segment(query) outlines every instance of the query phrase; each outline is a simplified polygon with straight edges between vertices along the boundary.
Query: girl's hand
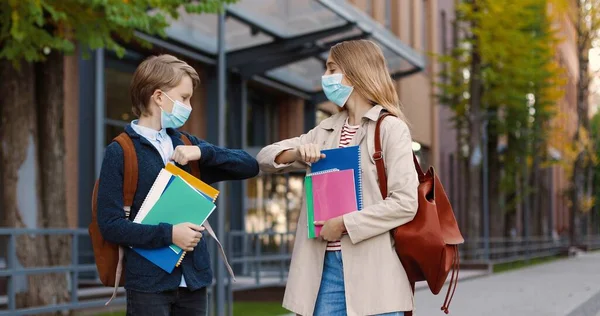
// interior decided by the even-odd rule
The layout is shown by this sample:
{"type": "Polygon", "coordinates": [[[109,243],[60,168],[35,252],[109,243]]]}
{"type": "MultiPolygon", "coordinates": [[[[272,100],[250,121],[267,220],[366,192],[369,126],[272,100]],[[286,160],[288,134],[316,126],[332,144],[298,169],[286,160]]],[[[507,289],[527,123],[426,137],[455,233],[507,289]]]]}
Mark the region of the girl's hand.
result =
{"type": "Polygon", "coordinates": [[[318,226],[323,226],[320,232],[320,236],[323,240],[328,241],[335,241],[340,240],[343,234],[346,230],[343,219],[343,216],[339,216],[326,221],[315,221],[314,224],[318,226]]]}
{"type": "Polygon", "coordinates": [[[297,161],[308,163],[313,163],[323,158],[325,158],[325,154],[322,154],[320,146],[317,144],[304,144],[296,147],[295,152],[295,156],[297,161]]]}

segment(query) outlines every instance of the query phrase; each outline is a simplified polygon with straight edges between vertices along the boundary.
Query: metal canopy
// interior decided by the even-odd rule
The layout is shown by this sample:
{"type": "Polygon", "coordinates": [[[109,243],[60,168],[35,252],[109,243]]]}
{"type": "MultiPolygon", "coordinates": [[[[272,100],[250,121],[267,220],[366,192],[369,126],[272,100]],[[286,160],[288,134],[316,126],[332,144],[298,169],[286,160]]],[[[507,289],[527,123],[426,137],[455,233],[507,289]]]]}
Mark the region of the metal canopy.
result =
{"type": "MultiPolygon", "coordinates": [[[[242,0],[227,8],[226,32],[227,64],[228,68],[246,78],[263,77],[310,95],[321,91],[320,78],[324,71],[324,64],[331,46],[341,41],[354,39],[365,38],[375,41],[381,48],[386,58],[390,72],[395,79],[424,69],[425,61],[424,57],[402,42],[393,34],[380,24],[345,0],[242,0]]],[[[169,38],[190,48],[198,50],[214,59],[217,54],[217,16],[206,14],[201,15],[189,14],[182,10],[177,20],[172,20],[167,32],[169,38]]]]}

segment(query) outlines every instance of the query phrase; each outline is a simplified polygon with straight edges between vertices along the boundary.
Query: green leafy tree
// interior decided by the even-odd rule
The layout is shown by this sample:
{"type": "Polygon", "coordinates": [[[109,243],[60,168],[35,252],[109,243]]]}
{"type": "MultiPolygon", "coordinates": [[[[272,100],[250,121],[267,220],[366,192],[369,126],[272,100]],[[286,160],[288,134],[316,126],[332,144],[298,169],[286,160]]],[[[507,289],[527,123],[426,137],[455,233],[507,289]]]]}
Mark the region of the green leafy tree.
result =
{"type": "MultiPolygon", "coordinates": [[[[37,227],[65,227],[67,222],[65,201],[63,92],[64,62],[65,55],[72,54],[79,48],[83,53],[102,48],[114,51],[121,57],[124,53],[123,44],[132,41],[147,47],[148,43],[134,36],[136,31],[163,37],[171,19],[177,19],[181,12],[196,13],[215,13],[234,0],[208,0],[198,1],[174,0],[9,0],[0,2],[0,110],[1,123],[0,128],[0,169],[4,183],[0,192],[5,216],[4,225],[16,227],[28,227],[23,215],[27,212],[36,214],[37,227]],[[34,201],[35,209],[23,209],[23,193],[34,201]]],[[[70,239],[63,236],[23,236],[18,239],[18,259],[20,264],[27,267],[60,265],[65,266],[70,264],[70,239]]],[[[68,301],[67,280],[64,274],[28,277],[28,291],[18,296],[18,306],[35,306],[68,301]]]]}
{"type": "MultiPolygon", "coordinates": [[[[441,61],[447,63],[442,77],[440,101],[452,108],[459,136],[459,148],[468,170],[463,175],[469,177],[467,191],[471,200],[464,205],[469,211],[467,234],[470,238],[480,236],[482,230],[479,226],[482,202],[480,193],[481,169],[477,164],[469,164],[470,159],[480,150],[482,127],[487,120],[490,201],[491,236],[505,236],[516,224],[518,213],[541,209],[538,204],[531,205],[528,198],[543,182],[536,175],[546,158],[546,135],[557,103],[561,96],[557,88],[561,83],[561,71],[554,58],[558,41],[547,8],[549,0],[525,0],[517,2],[506,0],[470,0],[460,2],[457,8],[457,28],[461,38],[450,55],[441,57],[441,61]],[[498,147],[504,148],[503,153],[498,153],[498,147]]],[[[540,217],[534,213],[531,217],[540,217]]]]}

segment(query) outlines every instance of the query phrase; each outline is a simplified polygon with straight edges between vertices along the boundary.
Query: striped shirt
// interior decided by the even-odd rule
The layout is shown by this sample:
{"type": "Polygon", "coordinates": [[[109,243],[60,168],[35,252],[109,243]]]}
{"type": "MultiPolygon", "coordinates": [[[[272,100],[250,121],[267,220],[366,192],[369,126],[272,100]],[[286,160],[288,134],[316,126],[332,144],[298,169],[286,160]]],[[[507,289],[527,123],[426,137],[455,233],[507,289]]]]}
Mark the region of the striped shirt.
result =
{"type": "MultiPolygon", "coordinates": [[[[348,120],[347,119],[342,129],[339,143],[339,147],[342,148],[349,146],[357,132],[361,125],[349,125],[348,120]]],[[[341,242],[339,239],[338,241],[328,242],[327,247],[327,251],[341,251],[341,242]]]]}

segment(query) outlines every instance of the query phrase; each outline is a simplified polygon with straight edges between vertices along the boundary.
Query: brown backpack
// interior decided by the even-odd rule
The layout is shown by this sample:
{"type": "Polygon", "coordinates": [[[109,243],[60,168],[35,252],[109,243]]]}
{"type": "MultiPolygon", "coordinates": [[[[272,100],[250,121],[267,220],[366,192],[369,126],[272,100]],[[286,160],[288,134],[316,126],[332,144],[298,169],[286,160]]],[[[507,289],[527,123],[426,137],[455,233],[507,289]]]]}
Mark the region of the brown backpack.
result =
{"type": "MultiPolygon", "coordinates": [[[[459,254],[458,245],[464,242],[454,215],[450,202],[438,177],[435,173],[432,166],[424,174],[414,153],[413,158],[419,180],[418,193],[418,210],[413,220],[392,230],[396,251],[405,269],[414,291],[414,283],[418,281],[426,281],[432,293],[437,295],[441,290],[451,269],[452,274],[442,310],[447,314],[458,281],[459,261],[459,254]]],[[[384,162],[380,134],[380,126],[384,118],[393,115],[386,113],[381,116],[377,122],[375,133],[375,152],[373,156],[376,164],[381,194],[384,200],[387,196],[387,179],[384,162]]],[[[406,316],[413,315],[409,311],[406,316]]]]}
{"type": "MultiPolygon", "coordinates": [[[[113,295],[106,304],[108,305],[116,296],[118,287],[124,285],[123,262],[124,251],[123,247],[106,241],[101,234],[97,220],[97,196],[99,180],[97,180],[94,187],[92,199],[92,220],[88,229],[91,238],[95,260],[99,278],[104,286],[114,287],[113,295]]],[[[129,218],[130,210],[137,187],[138,173],[138,166],[137,155],[132,141],[128,134],[123,132],[114,139],[120,145],[123,150],[124,162],[124,182],[123,186],[124,206],[125,216],[129,218]]],[[[203,225],[208,233],[217,243],[219,247],[221,255],[229,272],[235,280],[232,270],[228,263],[223,249],[208,221],[206,221],[203,225]]],[[[190,164],[191,170],[191,174],[197,178],[200,178],[200,172],[198,163],[190,164]]],[[[192,145],[188,137],[182,133],[181,138],[185,145],[192,145]]]]}

